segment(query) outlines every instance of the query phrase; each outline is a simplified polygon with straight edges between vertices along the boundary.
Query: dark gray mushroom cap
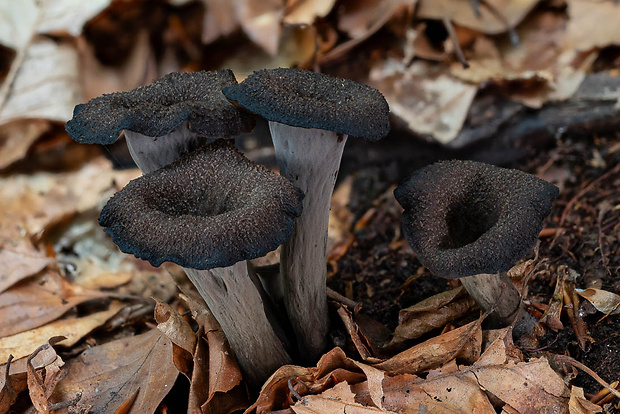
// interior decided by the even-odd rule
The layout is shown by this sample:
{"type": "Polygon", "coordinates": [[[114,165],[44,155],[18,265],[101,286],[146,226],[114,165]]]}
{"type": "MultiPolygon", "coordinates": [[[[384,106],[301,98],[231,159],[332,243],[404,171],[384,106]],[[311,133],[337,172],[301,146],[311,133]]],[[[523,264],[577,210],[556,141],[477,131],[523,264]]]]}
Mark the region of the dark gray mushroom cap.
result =
{"type": "Polygon", "coordinates": [[[443,277],[456,278],[485,273],[494,273],[510,269],[517,260],[529,253],[536,242],[546,216],[550,213],[552,202],[560,194],[557,187],[532,175],[517,170],[501,168],[487,164],[469,161],[447,161],[437,163],[417,171],[403,184],[394,191],[396,198],[405,210],[403,217],[403,228],[406,238],[421,262],[432,272],[443,277]]]}
{"type": "Polygon", "coordinates": [[[126,92],[106,94],[74,107],[73,118],[66,123],[66,130],[75,141],[87,143],[111,144],[118,138],[122,129],[128,130],[152,137],[159,137],[167,134],[187,120],[189,130],[201,136],[209,138],[232,138],[242,133],[251,131],[254,126],[254,120],[251,115],[238,110],[224,96],[221,91],[223,86],[238,84],[231,70],[222,70],[214,72],[172,73],[161,78],[148,85],[126,92]]]}
{"type": "Polygon", "coordinates": [[[380,92],[368,86],[352,81],[299,69],[280,68],[260,70],[255,72],[238,85],[228,86],[223,89],[224,95],[229,99],[236,102],[248,110],[269,120],[297,127],[323,129],[376,141],[386,136],[390,129],[388,104],[380,92]]]}
{"type": "Polygon", "coordinates": [[[284,178],[247,159],[228,141],[218,140],[182,157],[174,163],[135,179],[111,198],[101,212],[99,223],[123,252],[132,254],[157,266],[167,260],[188,268],[203,269],[229,266],[239,261],[261,257],[287,240],[293,230],[294,219],[301,214],[303,193],[284,178]]]}

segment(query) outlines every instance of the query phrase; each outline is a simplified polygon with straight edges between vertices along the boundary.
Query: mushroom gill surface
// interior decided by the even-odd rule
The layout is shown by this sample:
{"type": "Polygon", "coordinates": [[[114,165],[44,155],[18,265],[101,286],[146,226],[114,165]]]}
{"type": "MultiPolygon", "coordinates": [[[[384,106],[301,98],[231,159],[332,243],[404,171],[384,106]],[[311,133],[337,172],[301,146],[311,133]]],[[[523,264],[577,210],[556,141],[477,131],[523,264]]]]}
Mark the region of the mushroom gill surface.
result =
{"type": "Polygon", "coordinates": [[[436,163],[414,172],[410,178],[395,190],[395,197],[405,210],[403,217],[403,228],[406,238],[421,262],[434,273],[443,277],[454,278],[509,270],[516,261],[530,252],[537,239],[545,218],[550,213],[552,203],[559,193],[558,188],[543,180],[518,170],[502,168],[478,162],[453,160],[436,163]]]}
{"type": "Polygon", "coordinates": [[[287,240],[293,230],[294,219],[301,214],[303,193],[284,178],[247,159],[228,141],[218,140],[182,157],[174,163],[135,179],[111,198],[101,212],[99,222],[123,252],[132,254],[157,266],[166,261],[174,262],[184,267],[196,269],[206,269],[229,266],[239,261],[261,257],[287,240]]]}

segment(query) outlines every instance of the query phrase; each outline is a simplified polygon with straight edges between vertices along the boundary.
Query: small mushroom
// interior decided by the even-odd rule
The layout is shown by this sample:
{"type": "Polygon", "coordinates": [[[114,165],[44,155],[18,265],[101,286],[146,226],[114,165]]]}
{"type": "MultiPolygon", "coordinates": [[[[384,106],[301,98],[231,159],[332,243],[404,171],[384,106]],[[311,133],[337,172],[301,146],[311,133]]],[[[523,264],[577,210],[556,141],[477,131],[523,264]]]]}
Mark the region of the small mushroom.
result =
{"type": "Polygon", "coordinates": [[[70,136],[78,142],[89,143],[112,144],[124,129],[127,143],[131,156],[143,173],[153,171],[176,160],[182,154],[191,151],[204,143],[206,139],[217,138],[231,138],[254,129],[254,119],[247,114],[241,112],[228,102],[221,91],[223,86],[238,84],[231,70],[221,70],[214,72],[172,73],[154,81],[151,85],[140,87],[131,91],[108,94],[95,98],[84,104],[77,105],[74,110],[73,118],[66,123],[66,129],[70,136]]]}
{"type": "Polygon", "coordinates": [[[395,197],[404,209],[403,230],[406,238],[422,264],[435,274],[448,278],[459,278],[469,293],[484,310],[490,309],[502,294],[502,299],[497,305],[492,319],[495,324],[505,324],[511,322],[519,309],[520,296],[505,272],[513,266],[517,260],[529,253],[536,242],[546,216],[550,213],[552,202],[560,194],[557,187],[532,175],[513,169],[507,169],[473,161],[443,161],[415,171],[411,177],[394,191],[395,197]]]}
{"type": "Polygon", "coordinates": [[[347,136],[362,137],[372,141],[380,140],[390,131],[388,104],[379,91],[358,83],[304,70],[281,68],[256,71],[238,85],[228,86],[222,90],[225,96],[251,112],[260,115],[268,120],[281,174],[289,179],[306,194],[303,204],[303,215],[296,221],[293,236],[282,246],[280,274],[286,308],[298,339],[301,353],[310,360],[320,355],[325,348],[328,325],[326,287],[326,245],[330,202],[347,136]]]}
{"type": "Polygon", "coordinates": [[[248,160],[229,141],[219,140],[183,156],[175,162],[132,181],[110,199],[101,212],[99,223],[123,252],[133,254],[157,267],[165,261],[174,262],[182,266],[220,324],[250,382],[257,386],[280,366],[290,362],[290,358],[269,322],[265,305],[257,288],[258,282],[245,261],[262,256],[287,240],[293,230],[294,219],[301,214],[303,194],[286,179],[248,160]]]}

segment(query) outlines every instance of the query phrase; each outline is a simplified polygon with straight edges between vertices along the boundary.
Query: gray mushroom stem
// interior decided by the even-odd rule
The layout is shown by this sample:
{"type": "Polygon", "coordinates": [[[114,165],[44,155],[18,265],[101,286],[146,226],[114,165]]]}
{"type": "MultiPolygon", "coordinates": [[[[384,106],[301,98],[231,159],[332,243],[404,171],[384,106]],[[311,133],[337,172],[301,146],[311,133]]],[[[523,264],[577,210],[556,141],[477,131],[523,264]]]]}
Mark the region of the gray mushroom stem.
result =
{"type": "Polygon", "coordinates": [[[250,384],[260,386],[267,378],[271,374],[281,366],[292,361],[280,342],[266,316],[265,305],[251,277],[247,261],[241,261],[231,266],[206,270],[200,270],[185,268],[185,272],[206,302],[211,311],[220,324],[250,384]]]}
{"type": "Polygon", "coordinates": [[[138,167],[144,174],[158,169],[175,161],[182,155],[192,151],[201,145],[208,141],[188,129],[187,121],[183,123],[169,133],[165,135],[157,137],[152,137],[133,131],[125,130],[124,133],[129,151],[132,158],[138,167]]]}
{"type": "Polygon", "coordinates": [[[489,317],[489,323],[493,326],[505,326],[513,322],[520,308],[521,298],[519,293],[512,283],[506,272],[499,272],[496,274],[479,274],[472,276],[460,278],[460,282],[482,310],[486,311],[494,307],[494,310],[489,317]]]}
{"type": "Polygon", "coordinates": [[[313,359],[320,355],[325,348],[328,325],[326,285],[326,249],[330,202],[347,136],[339,133],[317,129],[298,128],[275,122],[269,122],[272,137],[281,175],[287,178],[307,195],[303,202],[303,213],[295,222],[295,227],[289,240],[282,246],[280,275],[286,307],[303,355],[309,359],[313,359]]]}

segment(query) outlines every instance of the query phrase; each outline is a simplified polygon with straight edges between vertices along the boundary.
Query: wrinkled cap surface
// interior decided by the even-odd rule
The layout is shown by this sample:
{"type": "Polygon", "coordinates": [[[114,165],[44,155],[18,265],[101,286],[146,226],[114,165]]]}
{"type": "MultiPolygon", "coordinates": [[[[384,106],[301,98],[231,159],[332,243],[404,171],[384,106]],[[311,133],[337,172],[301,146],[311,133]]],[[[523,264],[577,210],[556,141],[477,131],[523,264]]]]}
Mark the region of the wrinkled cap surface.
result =
{"type": "Polygon", "coordinates": [[[111,144],[118,138],[121,130],[125,129],[152,137],[158,137],[169,133],[182,123],[187,121],[189,130],[199,135],[209,138],[231,138],[254,129],[254,119],[248,114],[238,110],[224,96],[221,91],[222,87],[238,84],[231,70],[222,70],[213,72],[172,73],[161,78],[148,85],[126,92],[106,94],[74,107],[73,118],[66,123],[66,130],[75,141],[87,143],[111,144]]]}
{"type": "Polygon", "coordinates": [[[393,193],[404,209],[403,222],[404,234],[421,262],[432,272],[443,277],[456,278],[484,273],[494,273],[510,269],[517,260],[529,253],[536,242],[546,216],[550,213],[552,202],[560,193],[557,187],[532,175],[523,172],[470,161],[448,161],[437,163],[417,171],[393,193]]]}
{"type": "Polygon", "coordinates": [[[388,104],[380,92],[368,86],[352,81],[299,69],[279,68],[261,70],[254,72],[240,84],[226,87],[222,90],[227,98],[236,102],[248,110],[269,120],[297,127],[323,129],[376,141],[387,135],[390,129],[388,104]]]}
{"type": "Polygon", "coordinates": [[[261,257],[287,240],[293,229],[294,219],[301,214],[303,193],[284,178],[247,159],[228,141],[218,140],[182,157],[174,163],[135,179],[111,198],[101,212],[99,223],[123,252],[132,254],[157,266],[167,260],[188,268],[203,269],[229,266],[239,261],[261,257]]]}

